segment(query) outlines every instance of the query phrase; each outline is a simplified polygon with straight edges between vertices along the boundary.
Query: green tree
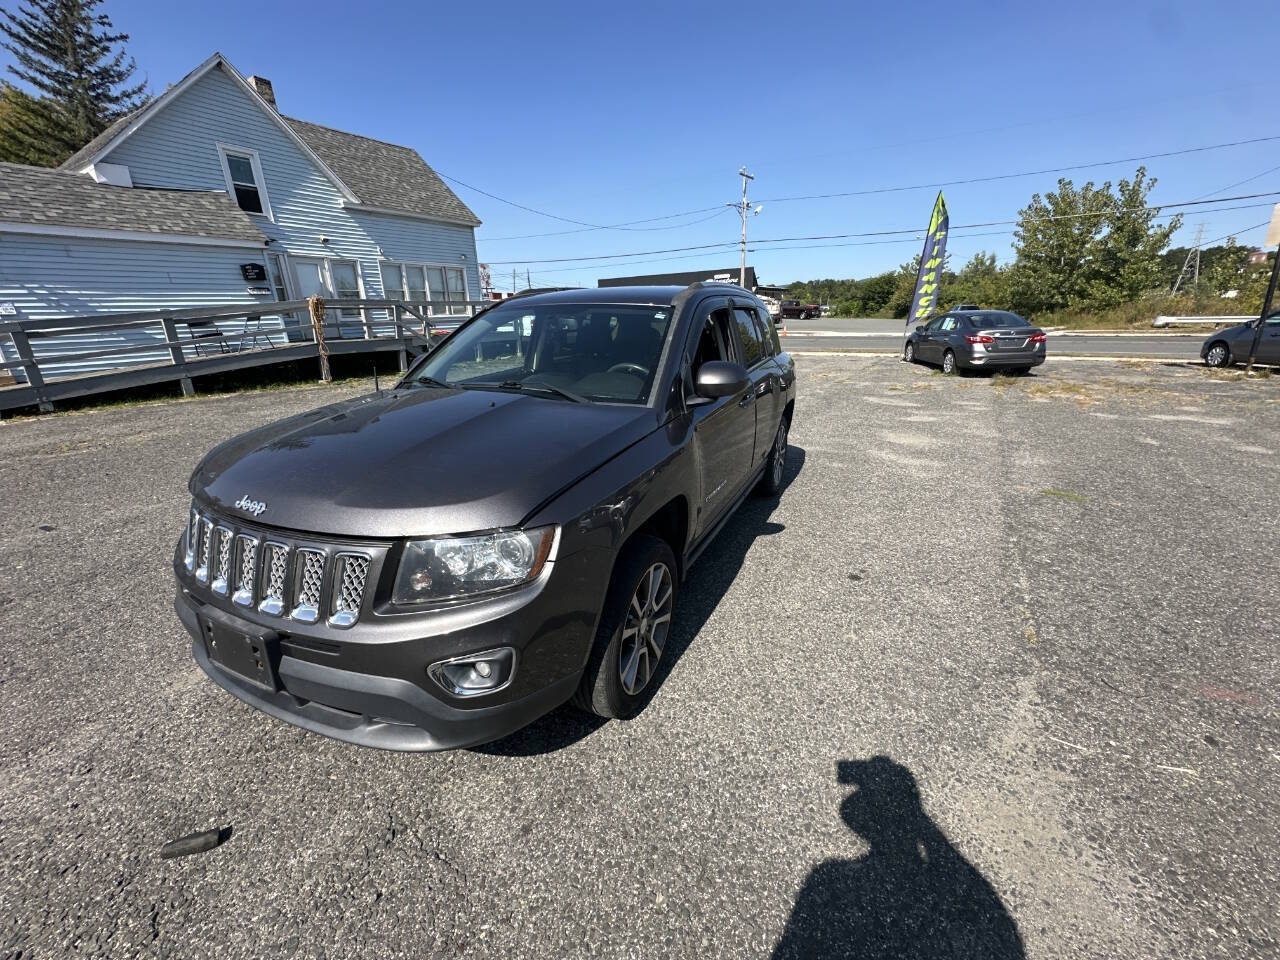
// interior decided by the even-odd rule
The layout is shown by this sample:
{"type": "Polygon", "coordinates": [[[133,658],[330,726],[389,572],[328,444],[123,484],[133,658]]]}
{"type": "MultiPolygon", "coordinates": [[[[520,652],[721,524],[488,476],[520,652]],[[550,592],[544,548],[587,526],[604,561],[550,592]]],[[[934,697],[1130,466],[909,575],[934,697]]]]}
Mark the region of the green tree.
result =
{"type": "Polygon", "coordinates": [[[953,278],[944,277],[943,302],[948,304],[972,303],[991,308],[1009,308],[1009,272],[997,265],[996,253],[979,252],[975,254],[953,278]]]}
{"type": "Polygon", "coordinates": [[[46,100],[34,98],[6,82],[0,82],[0,161],[42,166],[55,166],[62,158],[61,154],[48,148],[56,125],[51,106],[46,100]]]}
{"type": "Polygon", "coordinates": [[[1077,190],[1069,179],[1059,179],[1057,191],[1033,195],[1030,204],[1020,212],[1014,240],[1016,255],[1015,268],[1011,276],[1010,292],[1015,309],[1024,314],[1087,304],[1095,276],[1097,246],[1114,206],[1109,182],[1099,188],[1090,182],[1077,190]]]}
{"type": "Polygon", "coordinates": [[[1182,215],[1174,215],[1164,227],[1154,223],[1160,210],[1148,206],[1148,195],[1157,182],[1154,178],[1147,179],[1145,168],[1139,167],[1132,181],[1120,180],[1113,196],[1105,232],[1095,241],[1090,274],[1089,299],[1091,306],[1104,308],[1135,301],[1143,294],[1161,288],[1161,255],[1168,246],[1170,237],[1182,224],[1182,215]]]}
{"type": "Polygon", "coordinates": [[[123,49],[129,35],[115,32],[109,16],[97,11],[103,0],[23,0],[15,13],[0,7],[0,45],[14,57],[8,72],[29,86],[35,95],[23,92],[19,98],[7,98],[10,106],[5,118],[5,140],[15,140],[13,150],[61,162],[117,119],[142,105],[146,83],[132,83],[137,66],[123,49]]]}

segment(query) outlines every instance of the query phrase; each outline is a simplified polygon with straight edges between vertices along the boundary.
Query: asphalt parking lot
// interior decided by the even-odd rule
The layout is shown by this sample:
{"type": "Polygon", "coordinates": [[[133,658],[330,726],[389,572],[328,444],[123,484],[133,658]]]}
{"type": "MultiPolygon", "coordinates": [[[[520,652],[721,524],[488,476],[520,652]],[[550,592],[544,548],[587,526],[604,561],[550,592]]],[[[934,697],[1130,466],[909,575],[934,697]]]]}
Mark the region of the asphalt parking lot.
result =
{"type": "Polygon", "coordinates": [[[1253,957],[1278,955],[1280,566],[1275,554],[1280,504],[1280,378],[1243,382],[1182,365],[1054,362],[1027,378],[948,378],[883,357],[803,357],[788,486],[778,502],[751,500],[694,569],[678,607],[671,669],[651,706],[634,721],[600,725],[564,709],[503,742],[473,751],[409,756],[352,748],[287,726],[232,700],[197,670],[170,605],[169,555],[185,520],[187,474],[203,451],[230,434],[332,398],[335,392],[301,388],[0,423],[0,672],[5,702],[0,737],[0,945],[8,957],[889,957],[1253,957]],[[155,856],[163,841],[212,826],[233,831],[216,851],[172,861],[155,856]]]}

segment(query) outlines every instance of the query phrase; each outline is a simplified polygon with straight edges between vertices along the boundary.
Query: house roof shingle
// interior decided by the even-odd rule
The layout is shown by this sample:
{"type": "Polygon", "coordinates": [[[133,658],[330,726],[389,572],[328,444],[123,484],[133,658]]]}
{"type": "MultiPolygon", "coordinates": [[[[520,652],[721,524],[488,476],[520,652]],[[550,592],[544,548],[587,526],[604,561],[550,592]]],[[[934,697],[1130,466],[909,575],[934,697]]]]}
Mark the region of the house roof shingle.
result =
{"type": "Polygon", "coordinates": [[[87,176],[61,169],[51,169],[0,162],[0,222],[88,229],[144,232],[159,235],[186,236],[264,244],[267,238],[245,212],[241,211],[225,192],[164,190],[121,187],[98,183],[87,176]]]}
{"type": "Polygon", "coordinates": [[[74,153],[58,167],[59,170],[76,171],[85,166],[95,154],[146,108],[145,104],[136,110],[121,116],[98,135],[74,153]]]}
{"type": "Polygon", "coordinates": [[[481,222],[412,148],[392,144],[284,116],[285,121],[355,194],[363,205],[476,226],[481,222]]]}

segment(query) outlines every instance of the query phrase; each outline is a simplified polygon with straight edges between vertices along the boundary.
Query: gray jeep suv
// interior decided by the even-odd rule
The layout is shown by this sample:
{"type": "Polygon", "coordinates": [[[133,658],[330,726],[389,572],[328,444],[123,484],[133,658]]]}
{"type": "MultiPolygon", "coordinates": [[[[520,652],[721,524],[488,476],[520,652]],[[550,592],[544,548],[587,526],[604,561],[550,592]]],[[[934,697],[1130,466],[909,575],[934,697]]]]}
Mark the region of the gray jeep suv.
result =
{"type": "Polygon", "coordinates": [[[234,437],[207,454],[191,476],[191,513],[175,555],[176,609],[201,669],[228,692],[276,717],[348,742],[393,749],[431,750],[478,744],[506,735],[568,700],[604,717],[627,717],[642,706],[666,646],[680,585],[691,565],[753,487],[774,495],[781,489],[796,392],[794,369],[761,302],[740,287],[701,283],[690,286],[561,291],[510,299],[474,317],[417,362],[393,389],[320,408],[234,437]]]}

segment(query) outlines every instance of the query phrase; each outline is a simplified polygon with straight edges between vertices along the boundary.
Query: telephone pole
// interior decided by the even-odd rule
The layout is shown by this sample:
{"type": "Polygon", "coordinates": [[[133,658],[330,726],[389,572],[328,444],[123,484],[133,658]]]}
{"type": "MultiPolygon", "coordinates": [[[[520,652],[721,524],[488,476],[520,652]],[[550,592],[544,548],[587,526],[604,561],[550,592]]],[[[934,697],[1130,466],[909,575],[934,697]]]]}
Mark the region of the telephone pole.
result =
{"type": "MultiPolygon", "coordinates": [[[[747,197],[748,181],[755,179],[743,166],[739,171],[739,175],[742,179],[742,193],[740,203],[731,203],[727,205],[739,208],[741,221],[740,262],[740,286],[745,287],[746,250],[747,242],[747,221],[750,203],[747,197]]],[[[758,213],[760,208],[754,212],[758,213]]]]}

